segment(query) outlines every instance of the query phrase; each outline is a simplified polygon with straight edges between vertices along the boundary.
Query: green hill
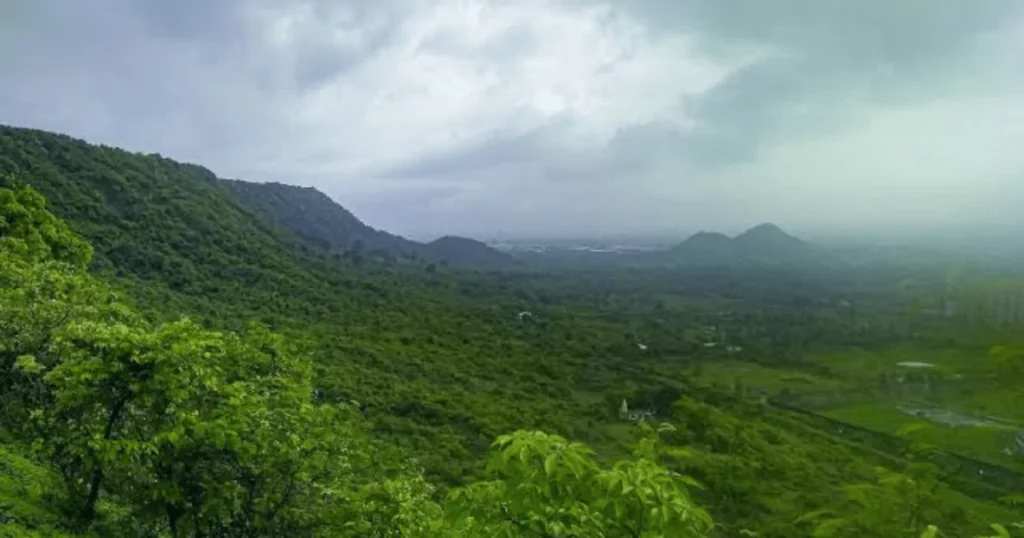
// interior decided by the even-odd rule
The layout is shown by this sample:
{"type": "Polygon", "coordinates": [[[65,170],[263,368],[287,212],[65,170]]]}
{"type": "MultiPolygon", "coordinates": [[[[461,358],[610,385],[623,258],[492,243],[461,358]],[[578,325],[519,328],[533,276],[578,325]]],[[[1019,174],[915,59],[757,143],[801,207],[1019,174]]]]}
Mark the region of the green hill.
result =
{"type": "Polygon", "coordinates": [[[814,246],[788,234],[774,224],[766,223],[749,229],[733,238],[714,232],[699,232],[663,253],[659,253],[660,257],[676,265],[690,267],[740,267],[744,266],[805,267],[824,266],[834,262],[831,255],[814,246]]]}
{"type": "Polygon", "coordinates": [[[515,263],[511,257],[480,242],[465,238],[451,237],[425,244],[403,238],[368,226],[346,209],[318,190],[273,183],[255,183],[233,180],[224,182],[242,203],[260,211],[268,218],[282,227],[327,248],[349,253],[349,257],[381,256],[448,264],[455,267],[500,269],[512,267],[515,263]]]}
{"type": "Polygon", "coordinates": [[[671,258],[682,264],[690,266],[708,266],[731,265],[740,261],[741,255],[732,239],[722,233],[706,232],[700,232],[691,236],[668,251],[671,258]]]}

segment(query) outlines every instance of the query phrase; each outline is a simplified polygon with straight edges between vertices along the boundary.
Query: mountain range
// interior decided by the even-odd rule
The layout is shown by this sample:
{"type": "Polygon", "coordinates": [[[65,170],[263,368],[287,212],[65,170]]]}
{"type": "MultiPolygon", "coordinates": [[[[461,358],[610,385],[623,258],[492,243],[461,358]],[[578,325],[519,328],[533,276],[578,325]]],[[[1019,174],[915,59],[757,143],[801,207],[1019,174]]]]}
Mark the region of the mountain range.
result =
{"type": "MultiPolygon", "coordinates": [[[[62,134],[0,125],[0,171],[16,172],[48,198],[58,214],[73,224],[98,250],[97,262],[108,267],[129,268],[140,275],[149,272],[166,274],[168,266],[185,281],[199,267],[219,267],[228,274],[251,266],[252,257],[282,247],[289,251],[333,253],[357,261],[368,258],[429,265],[439,264],[461,269],[505,270],[526,267],[588,268],[633,266],[692,267],[824,264],[834,259],[829,253],[788,234],[773,224],[760,224],[733,238],[717,232],[700,232],[665,250],[606,252],[557,249],[540,252],[510,254],[468,237],[448,236],[429,242],[418,242],[374,228],[316,188],[220,178],[202,166],[177,162],[155,154],[146,155],[88,143],[62,134]]],[[[279,268],[265,267],[262,274],[279,274],[279,268]]]]}
{"type": "MultiPolygon", "coordinates": [[[[316,188],[222,179],[201,166],[176,162],[156,154],[142,154],[94,144],[62,134],[0,125],[0,172],[13,172],[45,195],[57,214],[90,240],[98,252],[97,263],[106,267],[130,268],[137,273],[163,273],[170,263],[185,281],[197,267],[221,267],[224,272],[240,271],[255,255],[272,250],[354,253],[354,257],[384,257],[428,264],[437,263],[464,269],[501,269],[516,266],[515,258],[473,239],[450,237],[424,244],[372,228],[316,188]]],[[[267,275],[278,271],[267,267],[267,275]]]]}

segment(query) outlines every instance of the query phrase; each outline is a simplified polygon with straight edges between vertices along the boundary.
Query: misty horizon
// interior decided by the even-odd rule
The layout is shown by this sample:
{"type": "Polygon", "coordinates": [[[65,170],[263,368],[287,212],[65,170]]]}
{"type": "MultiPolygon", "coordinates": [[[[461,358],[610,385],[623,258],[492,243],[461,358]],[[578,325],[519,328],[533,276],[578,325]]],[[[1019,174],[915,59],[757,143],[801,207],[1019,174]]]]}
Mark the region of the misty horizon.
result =
{"type": "Polygon", "coordinates": [[[899,238],[1024,232],[1018,210],[1024,202],[1024,76],[1018,61],[1024,51],[1024,4],[1007,0],[957,1],[766,3],[749,0],[494,2],[389,0],[375,4],[300,0],[290,2],[99,0],[86,6],[46,0],[14,0],[0,15],[0,73],[13,83],[0,87],[0,123],[60,132],[89,141],[204,165],[221,177],[316,187],[371,226],[413,239],[457,235],[489,241],[499,238],[685,237],[702,229],[732,234],[768,221],[799,237],[899,238]]]}

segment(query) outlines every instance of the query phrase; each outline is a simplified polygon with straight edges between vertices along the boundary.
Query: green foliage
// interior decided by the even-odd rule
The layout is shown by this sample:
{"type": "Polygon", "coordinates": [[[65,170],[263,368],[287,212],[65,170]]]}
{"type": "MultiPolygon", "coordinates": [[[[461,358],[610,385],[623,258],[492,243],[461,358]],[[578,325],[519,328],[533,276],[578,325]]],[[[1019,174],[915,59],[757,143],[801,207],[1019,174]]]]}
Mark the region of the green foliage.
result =
{"type": "Polygon", "coordinates": [[[1000,524],[995,523],[990,525],[991,529],[995,532],[993,535],[982,537],[978,538],[1010,538],[1010,534],[1004,526],[1000,524]]]}
{"type": "Polygon", "coordinates": [[[549,536],[668,537],[704,536],[711,526],[711,518],[692,502],[686,487],[691,481],[664,468],[647,457],[617,462],[610,468],[601,468],[590,450],[581,444],[569,442],[559,436],[536,432],[522,431],[497,438],[494,445],[497,450],[488,463],[491,480],[474,483],[450,492],[450,501],[454,527],[467,536],[549,536]]]}
{"type": "Polygon", "coordinates": [[[805,515],[802,520],[814,522],[813,535],[818,537],[893,536],[917,536],[928,521],[950,520],[949,515],[941,513],[941,505],[934,494],[939,485],[933,469],[911,468],[905,473],[897,473],[879,468],[875,482],[845,485],[841,488],[846,498],[846,509],[829,509],[805,515]]]}
{"type": "Polygon", "coordinates": [[[339,410],[310,404],[309,366],[289,355],[274,337],[259,327],[239,336],[202,330],[187,319],[148,330],[124,325],[72,323],[52,345],[64,361],[44,376],[54,395],[53,405],[39,413],[45,449],[73,486],[78,485],[83,518],[92,520],[100,490],[107,489],[140,505],[141,518],[166,518],[169,527],[182,535],[228,532],[225,528],[241,527],[240,532],[302,531],[323,518],[315,514],[328,502],[333,477],[345,471],[346,425],[339,410]]]}
{"type": "Polygon", "coordinates": [[[22,258],[33,261],[51,259],[78,267],[83,267],[90,261],[92,254],[91,246],[77,237],[65,223],[54,216],[46,210],[44,197],[30,187],[19,185],[15,178],[0,171],[0,251],[12,252],[22,258]]]}
{"type": "MultiPolygon", "coordinates": [[[[151,324],[116,302],[108,290],[81,271],[85,264],[71,265],[52,259],[55,250],[26,250],[17,245],[3,250],[5,319],[4,374],[16,390],[4,396],[3,425],[34,441],[35,449],[63,478],[54,506],[62,507],[57,516],[24,502],[13,505],[7,524],[20,535],[44,535],[57,525],[109,534],[134,533],[178,536],[445,536],[443,508],[432,500],[433,488],[409,470],[370,467],[374,446],[361,429],[362,419],[346,404],[315,404],[312,364],[281,336],[256,323],[237,333],[209,330],[188,319],[151,324]]],[[[589,449],[556,436],[521,432],[495,442],[502,450],[490,466],[504,485],[502,490],[479,501],[523,511],[529,526],[586,537],[598,531],[612,537],[619,526],[631,536],[699,535],[711,521],[689,500],[681,480],[649,459],[618,463],[608,470],[599,469],[589,449]],[[568,503],[550,512],[553,501],[568,503]],[[550,510],[538,518],[539,508],[550,510]]],[[[471,516],[452,525],[470,536],[485,532],[493,524],[471,516]]],[[[49,472],[38,471],[17,492],[42,497],[34,482],[54,479],[49,472]]],[[[31,230],[17,229],[20,236],[35,237],[31,230]]],[[[9,206],[6,213],[17,214],[22,208],[9,206]]],[[[459,492],[480,490],[472,484],[459,492]]],[[[33,466],[15,459],[23,469],[33,466]]]]}
{"type": "Polygon", "coordinates": [[[60,510],[60,492],[62,486],[58,476],[39,464],[30,460],[16,451],[14,446],[0,445],[0,537],[62,537],[67,535],[61,528],[63,521],[63,515],[60,510]]]}

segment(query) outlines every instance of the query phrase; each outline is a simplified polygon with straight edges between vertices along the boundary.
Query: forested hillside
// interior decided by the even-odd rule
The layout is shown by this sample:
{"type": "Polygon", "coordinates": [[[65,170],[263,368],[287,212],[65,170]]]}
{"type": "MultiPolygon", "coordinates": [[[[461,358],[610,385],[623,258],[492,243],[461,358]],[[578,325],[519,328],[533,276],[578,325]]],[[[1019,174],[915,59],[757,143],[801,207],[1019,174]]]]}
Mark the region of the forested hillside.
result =
{"type": "Polygon", "coordinates": [[[345,253],[348,259],[358,261],[366,257],[392,258],[429,263],[441,263],[462,268],[489,269],[509,269],[516,263],[509,255],[500,252],[481,242],[459,237],[448,236],[426,244],[406,239],[366,225],[350,212],[316,189],[296,187],[277,183],[256,183],[234,180],[224,182],[244,204],[257,209],[272,221],[284,228],[324,246],[345,253]]]}
{"type": "Polygon", "coordinates": [[[998,303],[945,279],[942,268],[922,274],[888,269],[791,272],[780,268],[610,270],[584,273],[487,273],[409,264],[387,257],[356,259],[310,241],[255,208],[205,169],[156,156],[133,154],[39,131],[3,128],[0,137],[0,380],[0,535],[27,536],[743,536],[920,536],[934,525],[951,537],[1003,532],[1021,519],[1016,455],[1002,455],[1007,433],[966,436],[968,446],[943,444],[948,432],[923,425],[873,433],[871,419],[897,423],[877,405],[912,391],[968,407],[962,387],[998,387],[1002,399],[984,402],[991,414],[1010,415],[1024,372],[1013,329],[1019,321],[1012,284],[986,290],[998,303]],[[943,380],[900,384],[899,391],[879,388],[896,346],[926,355],[944,369],[970,365],[943,380]],[[991,481],[966,464],[950,465],[954,452],[1006,475],[991,481]],[[972,316],[931,312],[955,298],[972,316]],[[873,416],[844,400],[871,392],[873,416]],[[999,343],[990,366],[973,357],[999,343]],[[830,405],[813,409],[799,398],[830,405]]]}
{"type": "Polygon", "coordinates": [[[372,228],[365,224],[345,208],[337,204],[326,195],[313,188],[305,188],[275,183],[258,184],[239,180],[229,180],[224,183],[242,202],[261,211],[284,228],[306,237],[343,250],[359,249],[369,251],[379,250],[399,255],[411,255],[421,249],[418,243],[372,228]]]}

